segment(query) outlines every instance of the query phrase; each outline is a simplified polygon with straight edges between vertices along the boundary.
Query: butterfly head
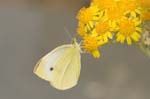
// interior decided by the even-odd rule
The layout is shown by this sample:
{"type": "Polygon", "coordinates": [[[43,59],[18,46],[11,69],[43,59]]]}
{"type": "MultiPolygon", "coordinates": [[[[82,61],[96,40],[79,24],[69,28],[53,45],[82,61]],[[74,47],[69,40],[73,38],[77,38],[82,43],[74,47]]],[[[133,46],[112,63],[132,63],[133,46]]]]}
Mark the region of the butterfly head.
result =
{"type": "Polygon", "coordinates": [[[72,43],[74,46],[75,47],[81,52],[82,52],[81,48],[80,43],[78,43],[76,38],[73,38],[72,41],[72,43]]]}

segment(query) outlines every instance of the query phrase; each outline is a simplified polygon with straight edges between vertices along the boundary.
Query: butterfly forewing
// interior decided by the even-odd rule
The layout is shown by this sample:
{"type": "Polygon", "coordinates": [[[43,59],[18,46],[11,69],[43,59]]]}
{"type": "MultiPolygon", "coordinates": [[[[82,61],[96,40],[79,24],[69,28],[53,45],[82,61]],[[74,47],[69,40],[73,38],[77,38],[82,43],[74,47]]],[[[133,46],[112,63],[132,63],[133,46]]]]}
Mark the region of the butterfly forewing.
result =
{"type": "Polygon", "coordinates": [[[51,75],[52,77],[51,73],[52,73],[51,69],[54,68],[55,65],[59,59],[63,56],[65,51],[71,47],[73,46],[71,45],[63,45],[61,46],[56,48],[49,53],[39,60],[39,61],[36,65],[33,72],[38,76],[43,79],[49,81],[51,81],[51,75]]]}

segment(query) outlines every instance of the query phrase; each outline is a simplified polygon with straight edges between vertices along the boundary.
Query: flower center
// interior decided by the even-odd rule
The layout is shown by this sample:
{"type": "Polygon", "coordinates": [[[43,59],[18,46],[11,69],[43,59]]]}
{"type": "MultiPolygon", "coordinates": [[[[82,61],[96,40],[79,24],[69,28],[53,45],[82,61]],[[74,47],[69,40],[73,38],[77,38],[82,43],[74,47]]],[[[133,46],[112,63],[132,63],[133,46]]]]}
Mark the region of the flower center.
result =
{"type": "Polygon", "coordinates": [[[89,36],[88,37],[84,37],[83,46],[84,49],[88,52],[92,52],[92,51],[97,49],[99,45],[98,46],[98,42],[96,38],[97,37],[93,37],[89,36]]]}
{"type": "Polygon", "coordinates": [[[96,25],[95,29],[96,27],[96,32],[101,35],[105,34],[109,29],[109,27],[108,22],[100,22],[96,25]]]}
{"type": "Polygon", "coordinates": [[[129,20],[125,19],[127,20],[123,20],[125,21],[121,22],[120,27],[120,31],[124,36],[128,36],[135,32],[135,29],[136,27],[133,21],[129,20]]]}

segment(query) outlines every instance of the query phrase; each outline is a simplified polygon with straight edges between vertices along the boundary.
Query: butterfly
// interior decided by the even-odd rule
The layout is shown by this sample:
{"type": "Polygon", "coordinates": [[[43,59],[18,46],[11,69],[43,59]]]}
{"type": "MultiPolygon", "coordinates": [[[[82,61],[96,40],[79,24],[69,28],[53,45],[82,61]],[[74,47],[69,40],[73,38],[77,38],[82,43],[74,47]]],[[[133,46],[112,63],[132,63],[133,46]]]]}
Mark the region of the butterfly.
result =
{"type": "Polygon", "coordinates": [[[75,86],[78,82],[80,74],[81,66],[81,54],[80,56],[81,51],[80,44],[77,43],[75,39],[74,42],[72,44],[68,44],[60,46],[57,47],[42,58],[39,60],[34,68],[33,72],[39,77],[47,81],[55,88],[59,90],[66,90],[71,88],[75,86]]]}

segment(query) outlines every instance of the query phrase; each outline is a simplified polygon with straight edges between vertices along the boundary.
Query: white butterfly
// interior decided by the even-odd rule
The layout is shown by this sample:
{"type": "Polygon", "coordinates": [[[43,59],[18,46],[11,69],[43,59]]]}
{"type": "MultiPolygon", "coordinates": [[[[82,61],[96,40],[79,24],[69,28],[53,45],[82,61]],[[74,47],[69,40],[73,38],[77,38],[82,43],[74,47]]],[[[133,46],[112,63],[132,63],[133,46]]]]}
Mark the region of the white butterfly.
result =
{"type": "Polygon", "coordinates": [[[74,87],[77,83],[79,78],[81,66],[81,57],[80,55],[81,51],[80,46],[76,41],[73,44],[69,44],[60,46],[56,48],[39,60],[39,61],[36,65],[34,69],[34,73],[41,78],[45,80],[50,82],[51,85],[55,88],[61,90],[65,90],[74,87]]]}

